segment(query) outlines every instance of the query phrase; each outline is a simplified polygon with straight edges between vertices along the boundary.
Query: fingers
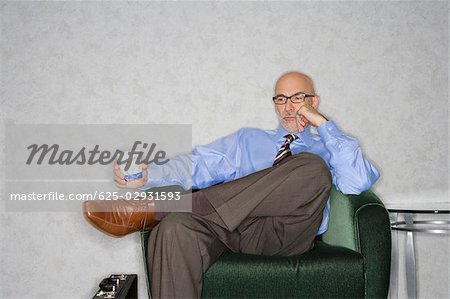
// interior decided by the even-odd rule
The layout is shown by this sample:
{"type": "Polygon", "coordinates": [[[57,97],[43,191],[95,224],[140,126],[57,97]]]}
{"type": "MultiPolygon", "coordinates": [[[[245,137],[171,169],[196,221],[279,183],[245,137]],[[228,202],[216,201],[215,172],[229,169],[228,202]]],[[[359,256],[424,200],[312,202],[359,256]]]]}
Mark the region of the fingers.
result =
{"type": "Polygon", "coordinates": [[[144,181],[147,181],[148,177],[148,166],[147,164],[143,164],[142,167],[142,169],[144,181]]]}
{"type": "Polygon", "coordinates": [[[148,171],[146,166],[144,169],[144,166],[142,172],[143,170],[143,176],[145,183],[148,179],[148,171]]]}
{"type": "Polygon", "coordinates": [[[304,127],[306,127],[308,122],[301,114],[298,118],[298,122],[304,127]]]}
{"type": "Polygon", "coordinates": [[[142,166],[143,178],[143,182],[139,182],[139,183],[132,181],[129,182],[124,179],[124,174],[121,170],[119,165],[118,165],[117,161],[115,161],[113,171],[114,175],[114,179],[115,185],[119,188],[125,188],[130,189],[137,188],[142,186],[147,182],[148,178],[148,165],[144,164],[142,166]]]}
{"type": "Polygon", "coordinates": [[[121,170],[118,164],[117,165],[117,160],[114,164],[114,175],[118,176],[123,178],[124,176],[124,175],[121,170]]]}
{"type": "Polygon", "coordinates": [[[297,112],[297,114],[300,118],[300,123],[305,129],[310,123],[311,125],[311,118],[315,116],[313,115],[319,113],[310,105],[303,105],[297,112]]]}
{"type": "Polygon", "coordinates": [[[310,111],[314,108],[311,106],[306,104],[302,106],[301,106],[297,112],[297,114],[302,116],[306,116],[312,112],[310,111]]]}
{"type": "Polygon", "coordinates": [[[303,127],[303,129],[309,124],[308,120],[301,114],[300,114],[297,112],[296,118],[297,126],[299,126],[303,127]]]}
{"type": "Polygon", "coordinates": [[[125,188],[127,185],[127,181],[125,181],[123,177],[115,176],[114,179],[116,186],[120,188],[125,188]]]}
{"type": "Polygon", "coordinates": [[[114,163],[113,173],[114,171],[114,179],[116,186],[120,188],[124,188],[127,186],[127,182],[124,179],[124,175],[120,169],[119,165],[118,164],[116,160],[114,163]]]}

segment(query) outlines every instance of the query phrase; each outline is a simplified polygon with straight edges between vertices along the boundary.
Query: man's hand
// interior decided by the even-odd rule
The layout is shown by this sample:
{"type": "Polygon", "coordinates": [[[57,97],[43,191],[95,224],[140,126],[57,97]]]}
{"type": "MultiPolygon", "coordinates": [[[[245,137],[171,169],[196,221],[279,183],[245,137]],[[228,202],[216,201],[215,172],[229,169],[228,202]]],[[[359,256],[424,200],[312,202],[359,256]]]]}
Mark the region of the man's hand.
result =
{"type": "Polygon", "coordinates": [[[301,130],[299,131],[302,131],[310,124],[316,128],[324,124],[328,121],[328,119],[318,112],[313,106],[314,100],[310,103],[306,103],[300,107],[300,108],[297,112],[297,124],[301,130]]]}
{"type": "Polygon", "coordinates": [[[124,180],[124,175],[116,161],[114,164],[114,180],[116,184],[116,186],[120,188],[131,189],[135,189],[139,188],[143,186],[147,183],[148,177],[148,166],[145,164],[142,165],[143,178],[138,180],[128,181],[124,180]]]}

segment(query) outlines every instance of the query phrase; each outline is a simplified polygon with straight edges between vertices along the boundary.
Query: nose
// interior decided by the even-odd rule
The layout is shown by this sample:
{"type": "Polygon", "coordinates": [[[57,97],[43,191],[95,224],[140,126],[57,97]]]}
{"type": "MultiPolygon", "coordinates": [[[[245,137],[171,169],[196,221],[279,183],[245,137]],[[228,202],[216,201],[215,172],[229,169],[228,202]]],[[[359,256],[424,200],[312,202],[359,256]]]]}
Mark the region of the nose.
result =
{"type": "Polygon", "coordinates": [[[295,111],[295,107],[293,103],[289,100],[286,103],[285,109],[287,110],[285,111],[293,112],[295,111]]]}

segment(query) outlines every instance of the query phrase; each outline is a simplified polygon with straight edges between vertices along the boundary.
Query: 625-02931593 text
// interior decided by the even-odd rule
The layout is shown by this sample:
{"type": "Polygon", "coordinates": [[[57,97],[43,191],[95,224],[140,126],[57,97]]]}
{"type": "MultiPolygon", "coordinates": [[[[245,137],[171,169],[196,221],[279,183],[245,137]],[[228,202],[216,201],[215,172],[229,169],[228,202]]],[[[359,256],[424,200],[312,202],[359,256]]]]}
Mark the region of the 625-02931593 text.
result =
{"type": "Polygon", "coordinates": [[[115,191],[113,192],[96,191],[93,193],[65,193],[50,191],[51,192],[39,193],[35,192],[27,193],[10,193],[10,201],[71,201],[78,200],[76,201],[96,200],[115,200],[122,199],[139,201],[137,200],[146,200],[165,201],[180,200],[181,192],[163,191],[156,192],[132,191],[121,193],[115,191]]]}

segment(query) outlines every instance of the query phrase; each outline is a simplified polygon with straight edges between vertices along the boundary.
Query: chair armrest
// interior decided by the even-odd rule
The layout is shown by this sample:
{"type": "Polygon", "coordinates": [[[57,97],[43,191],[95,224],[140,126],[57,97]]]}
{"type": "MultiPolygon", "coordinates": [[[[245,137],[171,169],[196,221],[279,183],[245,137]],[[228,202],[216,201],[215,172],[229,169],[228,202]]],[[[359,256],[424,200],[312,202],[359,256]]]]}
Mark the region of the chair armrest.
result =
{"type": "Polygon", "coordinates": [[[322,240],[326,243],[332,245],[345,247],[359,252],[363,255],[365,268],[365,280],[366,298],[386,298],[388,294],[390,273],[391,249],[391,235],[389,215],[381,200],[370,190],[357,195],[345,195],[333,188],[330,197],[330,216],[328,229],[322,236],[322,240]]]}

